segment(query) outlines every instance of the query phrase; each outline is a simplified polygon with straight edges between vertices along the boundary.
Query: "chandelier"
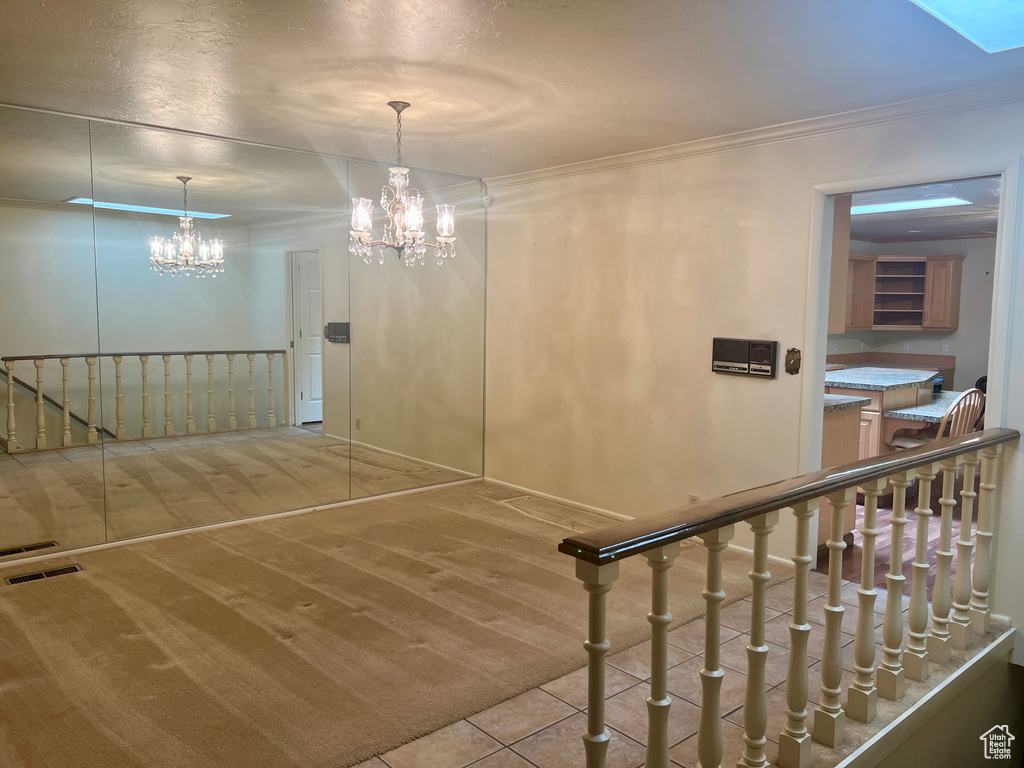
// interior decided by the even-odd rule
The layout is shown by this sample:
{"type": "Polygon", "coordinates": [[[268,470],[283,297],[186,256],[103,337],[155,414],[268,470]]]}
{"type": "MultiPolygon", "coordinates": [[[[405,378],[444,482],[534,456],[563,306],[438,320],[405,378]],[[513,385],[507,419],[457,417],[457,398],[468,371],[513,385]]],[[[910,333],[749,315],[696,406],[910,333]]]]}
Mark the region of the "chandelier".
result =
{"type": "Polygon", "coordinates": [[[162,237],[154,237],[149,240],[151,269],[163,274],[203,277],[216,277],[216,274],[224,272],[223,242],[217,238],[205,242],[200,232],[193,225],[193,217],[188,215],[187,200],[187,184],[191,177],[185,176],[177,176],[183,185],[183,215],[179,217],[179,226],[171,238],[166,240],[162,237]]]}
{"type": "Polygon", "coordinates": [[[361,256],[366,263],[372,263],[373,248],[377,246],[379,263],[384,264],[384,250],[393,248],[406,265],[424,264],[427,248],[434,249],[437,264],[442,265],[445,259],[455,257],[454,216],[455,205],[437,205],[436,244],[425,241],[423,209],[423,200],[417,189],[409,186],[409,168],[402,166],[402,111],[410,106],[408,102],[392,101],[387,104],[395,110],[397,117],[397,163],[391,169],[388,185],[383,187],[380,203],[388,218],[381,239],[372,239],[373,202],[367,198],[353,198],[349,250],[352,255],[361,256]]]}

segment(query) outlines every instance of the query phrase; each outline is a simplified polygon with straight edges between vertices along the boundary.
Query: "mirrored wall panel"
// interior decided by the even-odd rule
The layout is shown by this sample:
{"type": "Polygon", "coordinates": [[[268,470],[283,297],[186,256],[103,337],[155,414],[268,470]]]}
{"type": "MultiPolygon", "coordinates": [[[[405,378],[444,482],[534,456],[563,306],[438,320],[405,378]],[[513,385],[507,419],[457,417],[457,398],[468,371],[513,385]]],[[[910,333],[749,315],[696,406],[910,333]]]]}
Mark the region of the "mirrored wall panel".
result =
{"type": "Polygon", "coordinates": [[[92,137],[100,349],[108,537],[119,539],[349,499],[348,396],[349,392],[348,348],[336,350],[346,360],[323,370],[322,309],[347,311],[348,291],[344,262],[347,161],[123,125],[93,124],[92,137]],[[321,262],[329,264],[327,280],[321,275],[321,262]]]}
{"type": "MultiPolygon", "coordinates": [[[[388,166],[151,129],[2,108],[0,128],[0,250],[0,381],[6,389],[0,460],[0,558],[39,554],[32,546],[52,541],[61,549],[413,489],[482,474],[485,227],[479,181],[414,171],[409,175],[425,199],[429,239],[434,239],[434,205],[456,206],[455,256],[407,267],[394,248],[367,260],[349,252],[350,198],[378,198],[388,179],[388,166]]],[[[374,228],[381,231],[385,219],[377,205],[374,228]]]]}
{"type": "MultiPolygon", "coordinates": [[[[485,231],[480,182],[415,171],[409,177],[424,199],[425,230],[433,237],[437,205],[454,205],[456,220],[454,254],[442,257],[431,248],[411,266],[393,249],[375,249],[370,257],[351,255],[352,379],[352,497],[374,495],[480,475],[482,470],[485,258],[485,231]]],[[[378,197],[389,176],[380,165],[350,162],[350,186],[354,196],[378,197]]]]}
{"type": "Polygon", "coordinates": [[[0,321],[0,379],[5,407],[0,424],[0,549],[8,557],[101,543],[106,539],[101,435],[102,405],[99,398],[98,333],[92,207],[62,202],[76,196],[91,197],[89,123],[83,120],[7,109],[0,111],[0,321]]]}

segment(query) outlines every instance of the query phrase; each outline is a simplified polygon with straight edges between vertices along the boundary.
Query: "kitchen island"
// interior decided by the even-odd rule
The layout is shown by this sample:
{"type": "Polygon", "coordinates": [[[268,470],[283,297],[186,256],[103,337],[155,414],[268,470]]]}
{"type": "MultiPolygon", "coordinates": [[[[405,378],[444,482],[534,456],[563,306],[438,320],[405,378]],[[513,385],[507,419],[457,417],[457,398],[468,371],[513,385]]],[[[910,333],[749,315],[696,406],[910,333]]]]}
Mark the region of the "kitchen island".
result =
{"type": "Polygon", "coordinates": [[[860,410],[858,458],[862,459],[872,457],[893,450],[884,439],[884,411],[927,405],[933,401],[932,384],[939,371],[872,367],[863,367],[828,371],[825,375],[826,395],[843,395],[869,400],[860,410]]]}
{"type": "MultiPolygon", "coordinates": [[[[832,467],[856,461],[858,457],[860,440],[861,409],[871,403],[871,398],[836,394],[824,394],[824,407],[821,458],[821,467],[832,467]]],[[[844,538],[851,538],[855,521],[856,507],[855,503],[851,503],[844,512],[844,538]]],[[[817,546],[823,547],[829,535],[828,515],[821,517],[819,512],[818,537],[817,546]]],[[[830,510],[830,504],[823,498],[819,505],[819,510],[830,510]]]]}

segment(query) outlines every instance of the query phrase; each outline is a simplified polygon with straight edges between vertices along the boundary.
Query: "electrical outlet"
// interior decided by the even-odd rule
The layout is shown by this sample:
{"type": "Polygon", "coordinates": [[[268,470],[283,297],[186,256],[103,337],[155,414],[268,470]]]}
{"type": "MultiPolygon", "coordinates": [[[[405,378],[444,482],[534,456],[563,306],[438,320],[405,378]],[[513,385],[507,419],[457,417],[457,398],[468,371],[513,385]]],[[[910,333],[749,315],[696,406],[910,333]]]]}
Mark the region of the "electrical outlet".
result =
{"type": "Polygon", "coordinates": [[[910,344],[908,343],[903,343],[902,346],[902,351],[907,352],[910,350],[910,344]]]}
{"type": "Polygon", "coordinates": [[[700,499],[699,495],[695,494],[690,494],[688,498],[689,498],[689,504],[695,504],[699,503],[700,499]]]}
{"type": "Polygon", "coordinates": [[[838,342],[832,342],[831,345],[831,352],[833,353],[837,353],[838,351],[838,342]]]}
{"type": "Polygon", "coordinates": [[[941,349],[942,349],[942,353],[949,353],[949,344],[947,343],[943,343],[941,349]]]}
{"type": "Polygon", "coordinates": [[[356,430],[360,430],[361,428],[361,418],[357,417],[354,420],[354,425],[356,430]]]}

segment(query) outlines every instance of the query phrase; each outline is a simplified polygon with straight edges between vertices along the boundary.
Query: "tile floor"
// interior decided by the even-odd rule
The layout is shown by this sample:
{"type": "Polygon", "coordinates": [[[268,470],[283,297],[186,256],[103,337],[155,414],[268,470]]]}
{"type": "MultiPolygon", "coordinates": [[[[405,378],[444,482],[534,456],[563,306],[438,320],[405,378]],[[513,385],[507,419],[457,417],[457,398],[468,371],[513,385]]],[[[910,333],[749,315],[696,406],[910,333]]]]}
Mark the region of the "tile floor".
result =
{"type": "MultiPolygon", "coordinates": [[[[585,761],[581,735],[586,726],[586,669],[579,670],[363,763],[358,768],[584,768],[585,761]]],[[[607,768],[636,768],[644,763],[647,720],[645,699],[648,694],[650,642],[607,656],[606,720],[613,737],[608,752],[607,768]]],[[[696,768],[696,733],[701,699],[699,671],[703,663],[705,621],[701,617],[670,632],[668,689],[673,699],[669,725],[672,763],[683,768],[696,768]]],[[[725,746],[722,765],[735,765],[742,752],[742,708],[746,679],[745,646],[749,639],[751,601],[743,599],[722,610],[721,663],[726,672],[723,682],[721,711],[725,746]]],[[[769,588],[766,636],[770,647],[767,669],[769,715],[766,752],[771,760],[777,755],[777,738],[785,723],[785,677],[789,645],[788,624],[791,618],[792,580],[769,588]]],[[[821,608],[827,588],[827,577],[814,572],[809,574],[810,620],[810,701],[817,703],[819,664],[824,634],[821,608]]],[[[843,624],[843,690],[853,681],[853,633],[856,625],[856,583],[843,581],[842,599],[847,610],[843,624]]],[[[875,607],[876,642],[880,639],[884,594],[880,594],[875,607]]],[[[876,658],[882,658],[879,643],[876,658]]]]}

